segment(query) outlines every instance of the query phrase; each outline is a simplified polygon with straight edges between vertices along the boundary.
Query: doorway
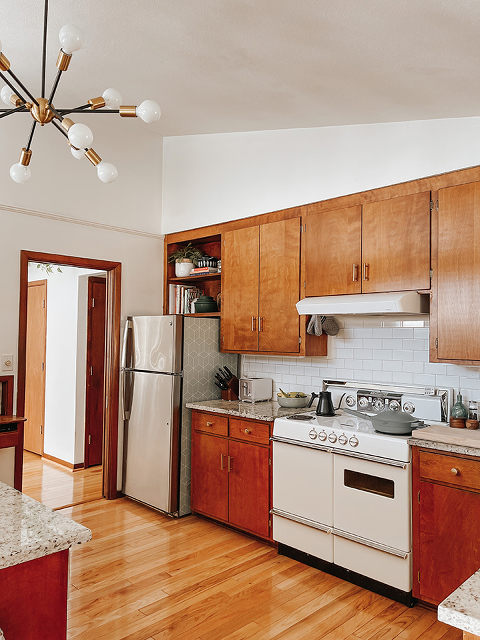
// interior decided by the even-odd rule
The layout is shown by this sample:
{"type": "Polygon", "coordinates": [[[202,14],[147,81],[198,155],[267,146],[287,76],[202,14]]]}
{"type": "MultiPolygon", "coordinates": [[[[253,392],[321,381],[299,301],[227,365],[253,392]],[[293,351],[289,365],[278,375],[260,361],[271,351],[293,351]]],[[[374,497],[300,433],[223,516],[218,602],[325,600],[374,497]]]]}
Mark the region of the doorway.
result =
{"type": "Polygon", "coordinates": [[[27,328],[28,266],[30,262],[44,263],[52,265],[76,267],[106,272],[106,278],[104,304],[104,320],[105,324],[104,341],[104,372],[103,379],[104,387],[101,396],[100,410],[103,415],[104,430],[101,448],[103,452],[103,496],[108,499],[117,498],[118,422],[120,329],[120,309],[121,267],[120,263],[53,254],[47,254],[22,250],[21,257],[19,336],[18,372],[17,415],[24,415],[26,400],[27,348],[27,328]]]}

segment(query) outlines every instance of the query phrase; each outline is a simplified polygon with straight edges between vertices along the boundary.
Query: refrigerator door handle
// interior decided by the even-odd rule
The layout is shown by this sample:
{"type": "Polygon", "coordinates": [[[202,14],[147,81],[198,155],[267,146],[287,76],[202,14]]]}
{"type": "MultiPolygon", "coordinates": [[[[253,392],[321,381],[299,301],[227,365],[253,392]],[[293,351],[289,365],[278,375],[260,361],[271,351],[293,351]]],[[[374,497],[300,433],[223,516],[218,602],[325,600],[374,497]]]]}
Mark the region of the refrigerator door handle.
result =
{"type": "Polygon", "coordinates": [[[128,370],[124,370],[122,378],[123,382],[123,420],[126,421],[130,420],[133,397],[134,389],[134,371],[128,370]]]}
{"type": "Polygon", "coordinates": [[[128,368],[132,366],[133,336],[133,323],[131,319],[127,318],[125,325],[124,331],[122,353],[122,358],[121,360],[123,368],[128,368]]]}

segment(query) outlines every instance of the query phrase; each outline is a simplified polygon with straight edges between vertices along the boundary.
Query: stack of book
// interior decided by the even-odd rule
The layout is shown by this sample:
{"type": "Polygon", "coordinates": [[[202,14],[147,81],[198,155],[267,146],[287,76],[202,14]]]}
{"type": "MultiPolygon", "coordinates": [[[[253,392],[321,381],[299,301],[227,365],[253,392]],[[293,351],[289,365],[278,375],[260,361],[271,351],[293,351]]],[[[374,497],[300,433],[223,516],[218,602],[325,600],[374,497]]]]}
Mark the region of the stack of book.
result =
{"type": "Polygon", "coordinates": [[[191,271],[189,275],[191,276],[195,276],[208,274],[213,273],[218,273],[218,268],[216,267],[196,267],[191,271]]]}
{"type": "Polygon", "coordinates": [[[194,302],[203,292],[196,287],[192,286],[169,284],[169,307],[168,314],[186,314],[195,313],[194,302]]]}

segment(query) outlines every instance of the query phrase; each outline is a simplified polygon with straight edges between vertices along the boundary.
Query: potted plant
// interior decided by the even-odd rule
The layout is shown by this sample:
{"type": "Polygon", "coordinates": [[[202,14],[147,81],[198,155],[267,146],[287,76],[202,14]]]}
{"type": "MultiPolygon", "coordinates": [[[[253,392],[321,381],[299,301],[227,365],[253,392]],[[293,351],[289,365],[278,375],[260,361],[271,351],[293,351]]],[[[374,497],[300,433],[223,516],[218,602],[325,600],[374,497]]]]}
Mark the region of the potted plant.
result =
{"type": "Polygon", "coordinates": [[[184,277],[188,276],[203,254],[198,248],[194,247],[189,243],[184,247],[182,247],[172,252],[168,258],[168,262],[175,262],[175,275],[178,277],[184,277]]]}

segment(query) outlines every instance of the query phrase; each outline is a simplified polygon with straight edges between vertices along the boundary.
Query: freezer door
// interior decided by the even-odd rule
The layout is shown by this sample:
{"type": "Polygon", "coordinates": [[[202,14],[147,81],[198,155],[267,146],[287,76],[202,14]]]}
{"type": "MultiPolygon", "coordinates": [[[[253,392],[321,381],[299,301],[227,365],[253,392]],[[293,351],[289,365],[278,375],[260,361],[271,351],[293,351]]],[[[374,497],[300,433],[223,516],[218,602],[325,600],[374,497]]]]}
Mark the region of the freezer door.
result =
{"type": "Polygon", "coordinates": [[[172,315],[168,316],[136,316],[128,318],[126,326],[125,352],[124,367],[144,371],[180,373],[182,369],[182,331],[183,327],[182,316],[172,315]]]}
{"type": "Polygon", "coordinates": [[[179,410],[182,380],[180,376],[138,372],[130,372],[132,379],[131,391],[132,395],[130,418],[126,423],[125,430],[124,475],[124,494],[168,513],[175,513],[178,508],[179,442],[179,410]]]}

